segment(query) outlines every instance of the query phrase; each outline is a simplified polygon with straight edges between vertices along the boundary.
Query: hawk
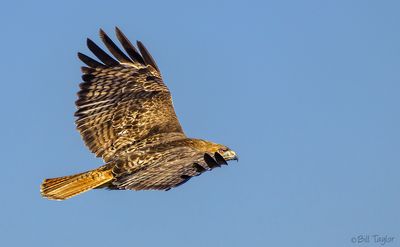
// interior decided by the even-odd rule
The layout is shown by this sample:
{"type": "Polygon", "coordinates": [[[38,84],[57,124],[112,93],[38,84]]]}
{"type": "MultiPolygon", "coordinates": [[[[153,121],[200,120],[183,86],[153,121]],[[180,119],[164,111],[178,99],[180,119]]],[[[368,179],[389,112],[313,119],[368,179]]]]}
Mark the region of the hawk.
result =
{"type": "Polygon", "coordinates": [[[74,175],[55,178],[45,179],[41,185],[41,193],[43,197],[55,200],[64,200],[92,189],[103,188],[114,190],[168,190],[183,184],[193,177],[226,164],[230,160],[238,160],[236,153],[227,147],[223,145],[200,139],[188,138],[185,134],[178,120],[173,107],[170,91],[164,83],[159,69],[155,61],[143,44],[138,40],[136,49],[118,27],[115,27],[116,36],[125,51],[124,53],[101,28],[100,37],[112,56],[103,50],[91,40],[87,39],[88,49],[99,59],[97,60],[78,52],[79,59],[87,65],[81,68],[83,74],[77,101],[76,121],[76,125],[86,145],[97,157],[101,157],[105,164],[96,169],[74,175]]]}

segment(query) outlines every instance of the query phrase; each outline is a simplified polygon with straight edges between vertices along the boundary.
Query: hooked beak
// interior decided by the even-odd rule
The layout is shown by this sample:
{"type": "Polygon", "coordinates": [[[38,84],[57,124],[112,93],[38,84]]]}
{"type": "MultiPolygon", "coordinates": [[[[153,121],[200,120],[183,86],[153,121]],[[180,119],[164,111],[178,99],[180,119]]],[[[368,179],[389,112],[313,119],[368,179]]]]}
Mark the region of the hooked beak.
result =
{"type": "Polygon", "coordinates": [[[234,160],[239,161],[239,157],[238,156],[233,150],[230,150],[226,152],[224,156],[226,156],[226,159],[229,160],[234,160]]]}

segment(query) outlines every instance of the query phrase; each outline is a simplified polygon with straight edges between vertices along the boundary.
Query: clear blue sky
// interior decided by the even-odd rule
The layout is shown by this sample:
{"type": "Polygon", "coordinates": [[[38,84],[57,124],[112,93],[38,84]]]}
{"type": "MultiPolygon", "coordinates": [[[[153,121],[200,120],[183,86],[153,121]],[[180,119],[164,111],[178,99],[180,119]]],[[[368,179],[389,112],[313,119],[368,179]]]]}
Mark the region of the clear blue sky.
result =
{"type": "Polygon", "coordinates": [[[162,1],[66,1],[62,4],[51,1],[6,1],[0,10],[2,59],[1,134],[2,166],[0,216],[0,246],[227,246],[362,246],[350,243],[351,238],[360,234],[386,234],[395,237],[395,243],[386,246],[400,246],[400,107],[400,2],[392,0],[294,1],[162,1]],[[94,168],[103,163],[87,150],[75,128],[73,115],[80,76],[81,63],[76,56],[77,51],[88,53],[85,43],[87,36],[97,41],[100,26],[114,38],[113,29],[117,24],[131,40],[139,39],[147,46],[155,58],[172,93],[177,113],[187,134],[225,144],[238,152],[241,161],[193,179],[183,186],[168,192],[93,191],[64,202],[48,201],[40,197],[39,186],[43,178],[70,174],[94,168]]]}

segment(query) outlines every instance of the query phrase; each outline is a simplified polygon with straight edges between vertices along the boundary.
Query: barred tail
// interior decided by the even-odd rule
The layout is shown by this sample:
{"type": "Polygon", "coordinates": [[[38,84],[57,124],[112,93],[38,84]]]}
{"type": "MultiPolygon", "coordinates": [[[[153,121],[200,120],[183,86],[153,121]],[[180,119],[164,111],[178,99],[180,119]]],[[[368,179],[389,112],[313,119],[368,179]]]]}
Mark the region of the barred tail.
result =
{"type": "Polygon", "coordinates": [[[46,198],[54,200],[64,200],[100,186],[108,182],[113,179],[112,169],[107,169],[103,166],[94,170],[69,176],[60,177],[56,178],[45,179],[41,185],[41,195],[46,198]]]}

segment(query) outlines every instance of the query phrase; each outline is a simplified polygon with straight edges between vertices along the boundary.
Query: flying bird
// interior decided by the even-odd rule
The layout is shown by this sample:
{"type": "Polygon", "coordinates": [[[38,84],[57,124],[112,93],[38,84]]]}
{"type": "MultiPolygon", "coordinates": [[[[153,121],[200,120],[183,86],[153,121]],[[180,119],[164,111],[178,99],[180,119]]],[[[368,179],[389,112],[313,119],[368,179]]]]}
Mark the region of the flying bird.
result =
{"type": "Polygon", "coordinates": [[[108,54],[91,40],[87,38],[87,45],[90,51],[96,56],[98,60],[78,52],[79,59],[87,65],[81,68],[83,74],[77,101],[76,121],[76,125],[87,147],[97,156],[104,160],[104,164],[96,169],[74,175],[45,179],[41,185],[41,193],[43,197],[55,200],[62,200],[67,199],[92,189],[103,188],[114,190],[168,190],[183,184],[193,177],[225,164],[231,160],[239,160],[234,151],[223,145],[200,139],[189,138],[185,134],[178,120],[173,107],[170,91],[164,83],[159,69],[155,61],[143,44],[138,40],[136,49],[118,27],[115,27],[116,36],[125,51],[124,53],[100,28],[100,37],[106,47],[112,55],[108,54]]]}

